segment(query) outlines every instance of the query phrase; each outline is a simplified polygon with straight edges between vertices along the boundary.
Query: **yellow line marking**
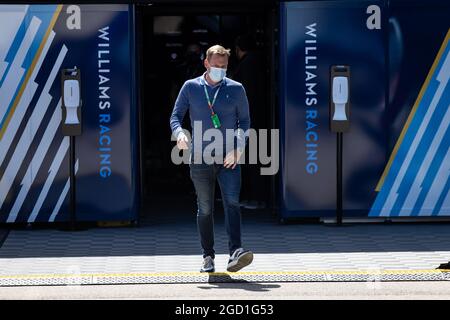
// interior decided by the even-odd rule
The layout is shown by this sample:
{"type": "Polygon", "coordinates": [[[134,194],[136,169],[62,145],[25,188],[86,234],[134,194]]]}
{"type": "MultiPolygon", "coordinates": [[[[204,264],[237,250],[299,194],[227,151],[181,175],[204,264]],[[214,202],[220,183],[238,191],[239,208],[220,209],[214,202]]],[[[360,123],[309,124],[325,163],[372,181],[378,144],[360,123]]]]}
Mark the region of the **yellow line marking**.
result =
{"type": "Polygon", "coordinates": [[[37,62],[41,54],[47,40],[61,11],[63,5],[58,5],[57,8],[47,29],[43,39],[34,57],[31,65],[26,74],[24,82],[23,82],[19,91],[14,100],[13,105],[3,125],[0,129],[0,140],[1,140],[11,119],[18,104],[28,83],[30,77],[35,68],[37,62]]]}
{"type": "Polygon", "coordinates": [[[426,90],[438,64],[450,38],[450,29],[449,29],[437,55],[431,68],[423,85],[422,86],[418,96],[412,109],[403,128],[401,133],[395,145],[388,162],[378,183],[375,189],[375,191],[379,192],[384,183],[386,177],[390,169],[408,129],[426,90]]]}
{"type": "Polygon", "coordinates": [[[450,272],[450,269],[426,269],[422,270],[356,270],[350,271],[346,270],[340,271],[300,271],[278,272],[238,272],[234,273],[222,272],[209,273],[191,272],[177,272],[155,273],[105,273],[91,274],[87,273],[77,274],[47,274],[25,275],[20,275],[0,276],[0,279],[37,279],[60,278],[100,278],[123,277],[175,277],[198,276],[249,276],[253,275],[257,276],[272,275],[288,276],[303,275],[396,275],[407,274],[411,275],[430,274],[440,274],[450,272]]]}

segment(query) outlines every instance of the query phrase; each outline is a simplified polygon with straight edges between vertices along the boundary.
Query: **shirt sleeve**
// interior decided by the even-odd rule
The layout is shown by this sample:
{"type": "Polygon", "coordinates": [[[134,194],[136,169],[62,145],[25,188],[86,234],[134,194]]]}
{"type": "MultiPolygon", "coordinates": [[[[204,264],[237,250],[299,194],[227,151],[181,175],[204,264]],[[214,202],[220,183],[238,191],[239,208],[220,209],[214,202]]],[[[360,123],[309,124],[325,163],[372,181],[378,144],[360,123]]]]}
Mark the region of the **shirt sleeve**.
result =
{"type": "Polygon", "coordinates": [[[170,125],[173,136],[176,138],[183,129],[181,125],[182,125],[183,120],[186,113],[189,108],[188,87],[187,81],[185,82],[182,87],[175,102],[173,110],[170,119],[170,125]]]}
{"type": "Polygon", "coordinates": [[[250,118],[249,105],[245,90],[245,89],[242,85],[239,95],[237,111],[238,115],[238,120],[239,124],[236,136],[237,140],[237,149],[242,152],[245,148],[246,143],[248,135],[248,131],[250,127],[250,118]]]}

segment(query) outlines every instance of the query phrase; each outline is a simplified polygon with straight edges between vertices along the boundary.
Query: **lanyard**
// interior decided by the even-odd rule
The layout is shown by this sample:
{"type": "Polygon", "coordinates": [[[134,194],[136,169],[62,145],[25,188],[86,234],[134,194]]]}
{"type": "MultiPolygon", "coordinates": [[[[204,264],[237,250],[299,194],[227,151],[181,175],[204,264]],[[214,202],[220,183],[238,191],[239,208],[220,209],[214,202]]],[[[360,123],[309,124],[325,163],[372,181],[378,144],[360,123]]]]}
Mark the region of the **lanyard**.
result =
{"type": "Polygon", "coordinates": [[[211,102],[209,95],[206,88],[206,83],[204,86],[203,84],[205,94],[207,101],[209,109],[210,108],[212,116],[213,115],[215,114],[213,108],[215,102],[218,94],[222,85],[222,84],[220,85],[215,94],[213,98],[213,101],[211,102]]]}

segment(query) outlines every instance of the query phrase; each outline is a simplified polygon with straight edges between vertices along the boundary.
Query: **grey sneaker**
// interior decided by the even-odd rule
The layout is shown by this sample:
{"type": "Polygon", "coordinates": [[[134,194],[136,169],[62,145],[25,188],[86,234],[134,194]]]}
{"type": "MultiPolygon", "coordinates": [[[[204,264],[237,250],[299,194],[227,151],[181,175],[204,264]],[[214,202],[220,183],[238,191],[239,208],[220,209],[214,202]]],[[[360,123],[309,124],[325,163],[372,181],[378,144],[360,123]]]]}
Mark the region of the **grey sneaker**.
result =
{"type": "Polygon", "coordinates": [[[208,256],[204,258],[202,267],[200,270],[200,272],[214,272],[215,270],[215,265],[214,260],[212,257],[208,256]]]}
{"type": "Polygon", "coordinates": [[[232,272],[236,272],[245,267],[249,265],[253,260],[253,254],[252,252],[248,250],[244,250],[243,248],[238,248],[240,249],[235,250],[231,256],[228,262],[227,271],[232,272]]]}

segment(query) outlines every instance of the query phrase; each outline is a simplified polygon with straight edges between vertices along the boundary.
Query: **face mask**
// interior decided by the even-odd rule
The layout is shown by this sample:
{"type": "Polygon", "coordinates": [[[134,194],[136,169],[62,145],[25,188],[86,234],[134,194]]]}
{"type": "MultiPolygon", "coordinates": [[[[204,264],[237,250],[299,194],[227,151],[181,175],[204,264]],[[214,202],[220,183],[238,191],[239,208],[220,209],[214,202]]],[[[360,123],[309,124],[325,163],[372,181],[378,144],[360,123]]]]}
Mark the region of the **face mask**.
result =
{"type": "Polygon", "coordinates": [[[227,69],[218,68],[214,67],[210,67],[209,73],[209,77],[215,82],[219,82],[220,81],[225,77],[227,69]]]}

